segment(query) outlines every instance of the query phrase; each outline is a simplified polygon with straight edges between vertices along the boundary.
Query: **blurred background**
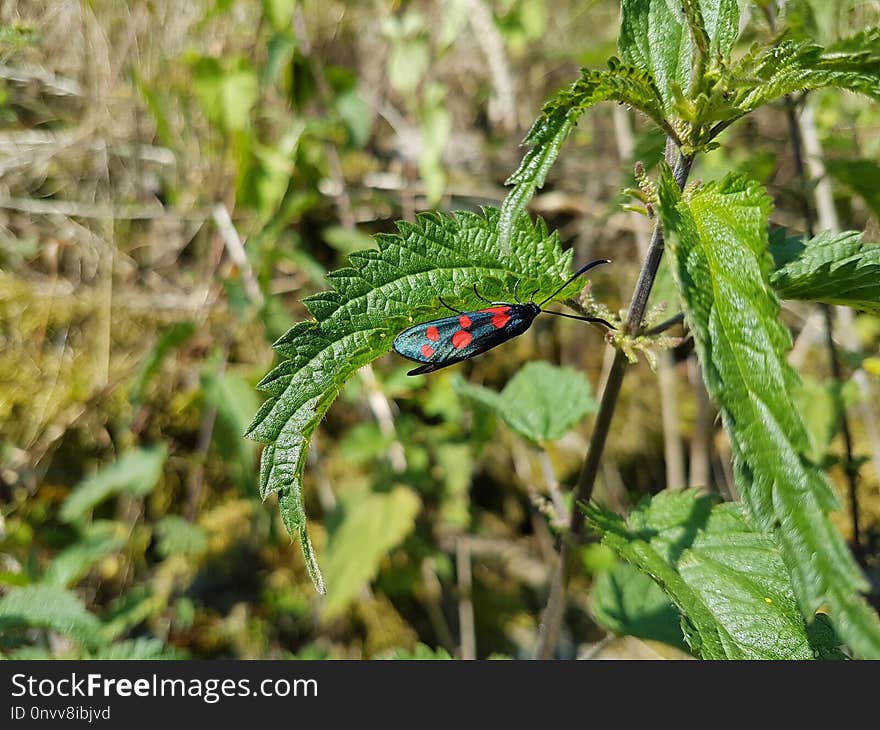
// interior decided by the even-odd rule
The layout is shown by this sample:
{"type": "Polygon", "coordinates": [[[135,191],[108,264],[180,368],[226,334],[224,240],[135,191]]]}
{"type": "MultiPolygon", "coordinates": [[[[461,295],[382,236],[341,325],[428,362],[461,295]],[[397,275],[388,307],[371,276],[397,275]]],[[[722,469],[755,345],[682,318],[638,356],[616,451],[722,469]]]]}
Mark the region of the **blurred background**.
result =
{"type": "MultiPolygon", "coordinates": [[[[330,593],[319,599],[280,520],[274,496],[261,503],[257,483],[260,445],[241,438],[262,399],[254,386],[275,362],[270,343],[308,314],[299,300],[326,287],[325,272],[345,265],[347,255],[422,210],[475,210],[498,203],[522,153],[519,143],[549,93],[615,53],[619,6],[614,0],[433,0],[353,2],[302,0],[53,0],[49,2],[5,0],[0,6],[0,654],[11,657],[373,658],[378,657],[526,657],[532,652],[565,495],[579,472],[609,352],[598,330],[541,317],[527,334],[479,358],[428,377],[406,378],[410,365],[392,353],[352,378],[313,439],[305,481],[311,533],[330,593]],[[530,359],[575,367],[565,373],[580,404],[577,424],[552,441],[534,442],[505,410],[482,405],[473,387],[501,391],[530,359]]],[[[661,489],[696,485],[735,499],[728,444],[686,344],[660,354],[655,373],[643,360],[627,376],[603,462],[596,497],[620,512],[661,489]]],[[[545,217],[578,262],[609,256],[616,264],[594,273],[592,293],[614,309],[627,305],[651,223],[620,208],[636,159],[656,166],[664,140],[625,107],[606,104],[585,115],[530,211],[545,217]]],[[[806,377],[802,400],[816,459],[826,459],[841,496],[846,494],[837,404],[843,392],[861,468],[857,512],[836,515],[872,577],[876,572],[880,509],[878,410],[880,319],[866,315],[844,316],[836,332],[846,359],[846,382],[831,383],[820,313],[808,305],[783,306],[795,343],[790,359],[806,377]]],[[[676,615],[657,590],[598,545],[585,545],[558,655],[683,657],[680,632],[662,633],[676,615]]],[[[867,240],[880,240],[880,109],[861,97],[824,92],[810,98],[803,119],[822,227],[868,230],[867,240]]],[[[699,159],[692,180],[741,170],[765,183],[776,201],[775,222],[803,231],[803,185],[796,179],[784,111],[764,109],[725,133],[721,149],[699,159]]],[[[880,20],[880,2],[788,2],[786,23],[824,43],[880,20]]],[[[764,13],[746,2],[744,43],[770,38],[764,13]]],[[[652,300],[670,316],[677,308],[669,274],[663,273],[652,300]]],[[[520,404],[515,388],[500,395],[520,404]]]]}

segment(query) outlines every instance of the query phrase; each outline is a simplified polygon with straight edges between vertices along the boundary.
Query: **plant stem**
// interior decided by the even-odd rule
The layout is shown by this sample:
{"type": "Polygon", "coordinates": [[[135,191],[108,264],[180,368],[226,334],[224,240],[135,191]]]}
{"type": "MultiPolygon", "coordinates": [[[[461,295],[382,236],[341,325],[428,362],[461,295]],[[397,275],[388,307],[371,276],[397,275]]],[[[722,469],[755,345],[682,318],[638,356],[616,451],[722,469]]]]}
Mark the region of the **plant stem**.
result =
{"type": "Polygon", "coordinates": [[[464,660],[476,660],[476,639],[474,613],[472,598],[471,549],[466,537],[460,537],[456,543],[456,566],[459,596],[458,603],[459,610],[460,658],[464,660]]]}
{"type": "MultiPolygon", "coordinates": [[[[550,659],[554,653],[564,610],[566,588],[573,568],[572,551],[583,531],[584,517],[577,503],[589,500],[592,494],[600,463],[628,362],[626,355],[617,349],[606,383],[575,494],[575,498],[570,517],[567,539],[563,542],[558,563],[554,570],[548,600],[539,629],[536,650],[536,659],[550,659]]],[[[650,294],[663,255],[664,241],[659,221],[655,226],[649,246],[632,298],[625,327],[626,334],[635,336],[641,327],[650,294]]],[[[679,189],[683,188],[691,170],[693,158],[679,154],[673,174],[679,189]]]]}

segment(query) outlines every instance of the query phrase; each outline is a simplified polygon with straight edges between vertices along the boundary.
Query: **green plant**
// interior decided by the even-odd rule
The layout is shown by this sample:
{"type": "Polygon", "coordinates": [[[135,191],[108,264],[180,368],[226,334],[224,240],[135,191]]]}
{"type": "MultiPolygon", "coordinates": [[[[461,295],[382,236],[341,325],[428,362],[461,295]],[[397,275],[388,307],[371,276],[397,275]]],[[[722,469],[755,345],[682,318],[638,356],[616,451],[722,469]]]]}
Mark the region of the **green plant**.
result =
{"type": "MultiPolygon", "coordinates": [[[[617,343],[617,347],[575,496],[586,512],[587,522],[624,559],[655,579],[680,613],[690,651],[704,658],[837,656],[837,638],[816,612],[824,606],[839,639],[858,657],[880,657],[880,621],[861,595],[867,585],[829,514],[838,507],[822,466],[810,460],[808,431],[793,403],[800,377],[784,360],[792,340],[779,318],[779,297],[842,304],[867,311],[877,311],[876,248],[860,242],[857,234],[822,234],[770,246],[769,218],[773,205],[762,185],[741,175],[686,186],[694,159],[721,144],[717,138],[730,124],[789,94],[833,86],[880,99],[880,28],[870,28],[823,48],[811,40],[778,35],[768,43],[737,50],[740,17],[738,0],[623,0],[618,57],[605,70],[590,70],[549,100],[525,140],[532,147],[508,182],[513,186],[501,209],[482,214],[422,215],[415,224],[399,224],[399,234],[377,237],[379,249],[351,255],[351,266],[328,275],[335,290],[305,300],[315,320],[298,324],[274,344],[283,361],[258,386],[270,395],[248,430],[248,437],[267,443],[261,465],[261,494],[277,492],[286,527],[299,538],[316,588],[324,590],[307,533],[302,479],[309,440],[344,383],[360,367],[390,350],[391,339],[412,323],[438,311],[438,295],[460,307],[479,307],[470,291],[478,283],[486,296],[498,299],[521,279],[523,290],[552,291],[570,266],[556,236],[522,213],[580,117],[594,104],[608,99],[636,108],[666,134],[670,150],[655,182],[640,174],[640,190],[633,192],[645,213],[658,219],[617,343]],[[665,249],[707,388],[717,402],[734,451],[736,480],[743,506],[713,505],[688,492],[674,499],[663,494],[626,521],[588,505],[620,388],[635,347],[651,346],[645,333],[647,303],[665,249]],[[760,607],[779,628],[778,641],[768,642],[765,622],[754,620],[760,607]]],[[[573,509],[544,624],[538,655],[551,655],[570,572],[572,544],[583,532],[585,511],[573,509]]],[[[504,412],[503,395],[476,395],[504,412]]]]}

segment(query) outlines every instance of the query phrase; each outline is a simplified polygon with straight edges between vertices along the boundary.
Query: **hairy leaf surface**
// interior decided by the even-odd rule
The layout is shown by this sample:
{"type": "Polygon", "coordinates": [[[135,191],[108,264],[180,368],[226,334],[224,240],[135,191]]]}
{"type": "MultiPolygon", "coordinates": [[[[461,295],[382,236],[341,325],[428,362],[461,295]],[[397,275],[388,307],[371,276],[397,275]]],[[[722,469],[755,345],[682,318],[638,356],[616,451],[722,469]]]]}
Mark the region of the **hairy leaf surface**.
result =
{"type": "Polygon", "coordinates": [[[625,103],[642,111],[660,126],[666,128],[662,100],[650,72],[611,58],[608,70],[581,70],[581,78],[561,90],[545,104],[540,115],[522,143],[533,146],[524,156],[517,170],[507,179],[506,184],[513,186],[502,205],[500,225],[502,246],[507,243],[514,223],[519,217],[536,189],[543,186],[546,176],[556,159],[563,144],[579,118],[589,108],[600,101],[613,100],[625,103]]]}
{"type": "Polygon", "coordinates": [[[828,304],[843,305],[871,313],[880,313],[880,245],[862,242],[862,233],[851,231],[839,233],[824,232],[813,238],[792,237],[776,241],[770,247],[776,267],[771,276],[771,282],[780,298],[820,302],[828,304]]]}
{"type": "Polygon", "coordinates": [[[873,27],[825,48],[807,40],[784,40],[765,50],[747,55],[732,74],[733,105],[743,114],[792,93],[828,87],[833,87],[864,94],[874,99],[880,99],[880,28],[873,27]]]}
{"type": "Polygon", "coordinates": [[[744,517],[742,505],[729,503],[713,506],[714,499],[695,490],[660,493],[634,510],[626,520],[590,504],[585,510],[588,522],[603,535],[603,543],[655,580],[683,614],[682,629],[693,652],[704,659],[809,659],[837,654],[833,634],[809,628],[802,618],[777,545],[771,537],[753,529],[744,517]]]}
{"type": "Polygon", "coordinates": [[[0,599],[0,631],[4,632],[15,626],[44,627],[70,637],[86,645],[96,645],[103,642],[102,626],[97,617],[87,611],[81,600],[73,593],[60,586],[45,584],[35,584],[27,587],[12,589],[0,599]]]}
{"type": "Polygon", "coordinates": [[[660,188],[660,216],[668,246],[673,252],[676,278],[709,393],[717,400],[733,448],[739,491],[754,523],[777,541],[803,614],[810,620],[820,605],[830,606],[832,620],[840,635],[858,654],[880,658],[880,621],[859,594],[866,584],[846,545],[828,516],[838,505],[824,473],[805,458],[810,449],[809,435],[791,397],[799,380],[784,358],[791,345],[790,334],[778,320],[779,302],[769,283],[771,264],[766,230],[771,204],[762,186],[739,176],[729,176],[721,182],[707,184],[683,199],[667,166],[663,167],[660,188]]]}
{"type": "MultiPolygon", "coordinates": [[[[470,287],[478,283],[481,294],[492,299],[509,300],[516,281],[521,281],[520,291],[537,291],[536,300],[548,296],[564,281],[572,254],[562,252],[557,234],[549,234],[543,222],[532,223],[524,215],[515,227],[509,251],[501,248],[498,232],[499,210],[487,208],[485,216],[461,212],[455,217],[422,214],[415,223],[398,223],[399,234],[376,236],[380,248],[350,255],[351,267],[327,275],[335,290],[317,294],[304,301],[316,320],[297,324],[273,345],[283,360],[257,386],[270,395],[250,425],[247,436],[269,444],[263,451],[260,474],[261,496],[278,492],[282,517],[292,537],[299,538],[310,574],[317,588],[323,593],[323,581],[308,538],[302,492],[302,481],[307,449],[312,434],[346,380],[360,367],[387,352],[395,335],[415,323],[446,315],[438,297],[465,310],[485,307],[470,287]]],[[[569,296],[583,284],[575,282],[558,295],[559,299],[569,296]]]]}

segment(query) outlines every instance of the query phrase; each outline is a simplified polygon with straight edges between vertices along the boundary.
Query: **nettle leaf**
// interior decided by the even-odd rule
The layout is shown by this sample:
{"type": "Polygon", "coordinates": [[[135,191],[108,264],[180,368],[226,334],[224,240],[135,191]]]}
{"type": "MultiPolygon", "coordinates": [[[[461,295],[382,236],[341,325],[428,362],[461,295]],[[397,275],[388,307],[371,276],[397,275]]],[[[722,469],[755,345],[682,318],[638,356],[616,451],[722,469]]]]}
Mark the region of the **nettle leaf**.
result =
{"type": "Polygon", "coordinates": [[[792,237],[774,241],[770,247],[776,267],[769,280],[780,298],[819,302],[852,307],[869,313],[880,313],[880,245],[862,242],[862,233],[849,231],[840,233],[824,232],[811,239],[792,237]]]}
{"type": "Polygon", "coordinates": [[[665,238],[674,258],[674,271],[708,390],[717,401],[732,444],[739,491],[755,524],[777,541],[802,612],[810,620],[821,605],[828,605],[836,630],[858,655],[880,657],[880,620],[858,593],[867,586],[839,532],[834,527],[827,513],[839,507],[824,473],[805,458],[810,449],[810,438],[792,399],[799,380],[784,357],[792,344],[788,330],[778,321],[779,302],[769,283],[770,257],[767,251],[767,222],[772,203],[761,185],[732,174],[719,183],[707,184],[683,199],[667,166],[663,166],[659,186],[660,212],[665,238]]]}
{"type": "Polygon", "coordinates": [[[44,584],[36,584],[27,587],[12,589],[0,599],[0,631],[4,632],[13,626],[44,627],[72,638],[86,645],[98,645],[104,642],[101,621],[87,610],[80,599],[73,593],[60,586],[44,584]]]}
{"type": "Polygon", "coordinates": [[[525,154],[517,170],[507,179],[506,184],[513,186],[502,205],[500,222],[502,245],[506,245],[512,230],[513,222],[518,220],[535,190],[543,186],[546,176],[556,159],[563,144],[579,118],[589,108],[600,101],[613,100],[627,104],[642,111],[664,129],[670,129],[664,117],[663,103],[651,74],[632,65],[622,64],[613,57],[608,63],[608,70],[594,70],[582,69],[580,79],[559,91],[544,106],[541,114],[525,137],[523,144],[532,145],[532,149],[525,154]]]}
{"type": "MultiPolygon", "coordinates": [[[[693,653],[705,659],[804,659],[838,655],[834,633],[809,630],[800,614],[779,548],[773,538],[753,529],[744,516],[742,505],[731,503],[715,505],[715,498],[692,490],[662,493],[643,503],[625,519],[592,505],[585,506],[586,520],[602,534],[603,543],[640,570],[652,577],[681,612],[683,633],[693,653]]],[[[658,601],[657,610],[666,610],[658,601]]]]}
{"type": "Polygon", "coordinates": [[[829,159],[824,161],[825,167],[830,176],[861,197],[869,207],[876,218],[880,219],[880,164],[873,160],[867,159],[848,160],[844,159],[829,159]]]}
{"type": "Polygon", "coordinates": [[[696,4],[701,10],[703,22],[709,41],[709,53],[715,56],[724,57],[728,55],[739,35],[740,11],[738,0],[700,0],[697,4],[690,0],[685,5],[686,9],[692,4],[696,4]]]}
{"type": "Polygon", "coordinates": [[[834,437],[839,429],[842,413],[843,394],[841,381],[831,379],[822,381],[804,376],[800,385],[792,394],[796,408],[801,416],[808,433],[810,448],[806,455],[813,463],[822,463],[834,437]]]}
{"type": "Polygon", "coordinates": [[[624,61],[649,72],[654,80],[663,104],[664,112],[671,113],[675,109],[677,96],[690,90],[694,68],[693,37],[697,37],[699,46],[704,54],[722,58],[729,53],[739,33],[739,8],[737,0],[629,0],[622,0],[621,26],[618,44],[621,57],[624,61]]]}
{"type": "MultiPolygon", "coordinates": [[[[420,215],[415,223],[398,223],[399,233],[376,236],[380,248],[350,255],[351,266],[327,275],[335,290],[314,295],[304,301],[316,320],[297,324],[273,345],[283,361],[257,385],[271,396],[256,414],[246,436],[268,444],[263,452],[260,473],[261,497],[278,492],[282,517],[291,535],[299,539],[309,571],[316,588],[323,593],[323,581],[309,540],[303,503],[302,482],[308,444],[312,434],[346,380],[359,368],[390,350],[394,336],[414,323],[445,315],[438,297],[461,309],[484,307],[471,288],[478,283],[482,295],[492,299],[509,298],[516,281],[521,279],[521,291],[538,290],[537,300],[552,293],[566,277],[572,253],[562,251],[557,234],[549,234],[543,222],[534,223],[522,215],[513,232],[510,250],[501,249],[498,231],[500,211],[488,208],[483,216],[464,212],[451,217],[429,214],[420,215]]],[[[571,295],[581,284],[574,283],[556,296],[559,300],[571,295]]]]}
{"type": "Polygon", "coordinates": [[[614,633],[662,642],[683,649],[687,649],[681,627],[681,615],[661,587],[648,575],[626,562],[618,562],[611,570],[600,573],[595,579],[591,594],[592,613],[597,622],[614,633]]]}
{"type": "Polygon", "coordinates": [[[537,444],[560,439],[586,415],[598,410],[598,403],[592,398],[590,386],[581,373],[570,368],[560,367],[541,361],[526,363],[498,394],[484,387],[471,385],[461,379],[454,381],[454,387],[462,395],[482,403],[496,412],[512,430],[524,438],[537,444]]]}
{"type": "Polygon", "coordinates": [[[693,63],[691,35],[686,23],[680,0],[624,0],[621,4],[621,25],[618,43],[618,48],[623,61],[648,71],[654,80],[665,111],[671,112],[675,103],[675,89],[685,91],[690,87],[693,63]]]}
{"type": "Polygon", "coordinates": [[[155,529],[157,540],[157,552],[163,557],[168,557],[174,555],[197,555],[204,552],[208,545],[208,538],[204,529],[198,525],[192,523],[177,515],[167,515],[156,523],[155,529]]]}
{"type": "Polygon", "coordinates": [[[60,552],[50,563],[42,577],[42,582],[65,587],[73,586],[90,569],[92,565],[106,556],[122,548],[128,541],[128,530],[120,523],[108,521],[97,521],[86,526],[77,541],[60,552]]]}
{"type": "Polygon", "coordinates": [[[827,87],[834,87],[868,95],[875,100],[880,99],[880,28],[873,27],[825,48],[809,41],[784,40],[760,53],[748,55],[732,74],[733,105],[744,114],[787,94],[827,87]]]}
{"type": "Polygon", "coordinates": [[[186,651],[166,644],[159,639],[142,637],[137,639],[120,641],[89,653],[87,659],[115,660],[178,660],[190,658],[186,651]]]}
{"type": "Polygon", "coordinates": [[[102,467],[98,470],[78,483],[62,505],[60,512],[61,519],[66,522],[72,522],[80,518],[89,510],[110,496],[121,493],[142,496],[150,492],[159,480],[167,455],[167,450],[164,444],[148,448],[136,448],[122,454],[116,462],[102,467]]]}
{"type": "Polygon", "coordinates": [[[331,531],[327,547],[327,582],[330,588],[330,593],[323,607],[324,619],[337,617],[358,595],[378,571],[381,560],[413,530],[420,507],[420,500],[410,488],[398,486],[385,493],[360,493],[340,501],[336,517],[339,521],[331,531]]]}

